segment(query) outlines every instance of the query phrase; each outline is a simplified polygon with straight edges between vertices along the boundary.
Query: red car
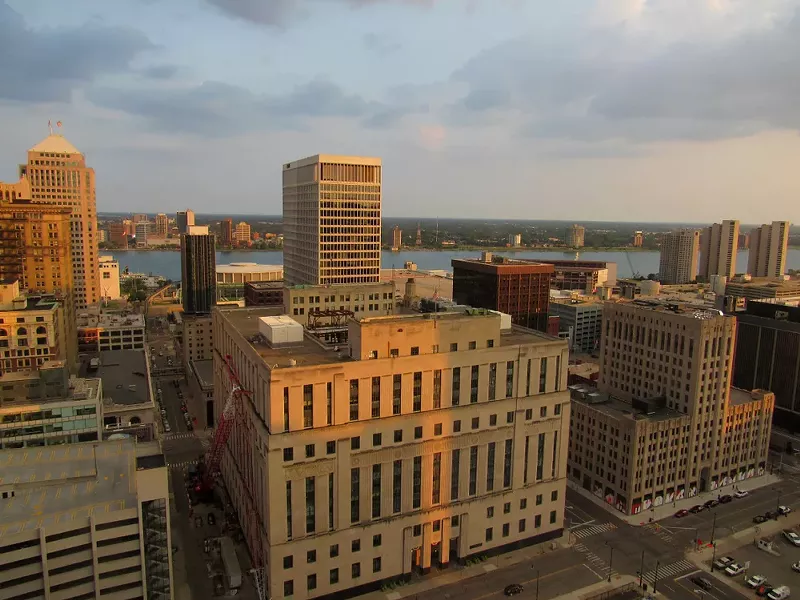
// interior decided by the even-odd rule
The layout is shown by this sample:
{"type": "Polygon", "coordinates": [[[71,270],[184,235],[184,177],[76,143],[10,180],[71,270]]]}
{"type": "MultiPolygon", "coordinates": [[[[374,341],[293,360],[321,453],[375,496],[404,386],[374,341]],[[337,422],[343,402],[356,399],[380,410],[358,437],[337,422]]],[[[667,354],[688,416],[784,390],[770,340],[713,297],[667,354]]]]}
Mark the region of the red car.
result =
{"type": "Polygon", "coordinates": [[[682,509],[678,511],[674,514],[675,519],[676,518],[681,518],[685,517],[689,515],[689,511],[685,509],[682,509]]]}

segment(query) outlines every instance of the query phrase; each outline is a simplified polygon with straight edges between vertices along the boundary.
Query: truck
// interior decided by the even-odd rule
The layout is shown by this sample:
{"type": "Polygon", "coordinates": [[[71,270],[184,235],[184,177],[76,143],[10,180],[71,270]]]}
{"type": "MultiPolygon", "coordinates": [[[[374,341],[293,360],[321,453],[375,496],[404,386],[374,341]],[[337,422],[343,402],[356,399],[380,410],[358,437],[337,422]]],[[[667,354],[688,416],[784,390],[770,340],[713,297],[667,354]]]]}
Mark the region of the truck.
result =
{"type": "Polygon", "coordinates": [[[225,583],[228,589],[237,589],[241,586],[242,582],[241,570],[234,546],[233,540],[229,537],[225,536],[220,539],[220,553],[224,571],[225,583]]]}

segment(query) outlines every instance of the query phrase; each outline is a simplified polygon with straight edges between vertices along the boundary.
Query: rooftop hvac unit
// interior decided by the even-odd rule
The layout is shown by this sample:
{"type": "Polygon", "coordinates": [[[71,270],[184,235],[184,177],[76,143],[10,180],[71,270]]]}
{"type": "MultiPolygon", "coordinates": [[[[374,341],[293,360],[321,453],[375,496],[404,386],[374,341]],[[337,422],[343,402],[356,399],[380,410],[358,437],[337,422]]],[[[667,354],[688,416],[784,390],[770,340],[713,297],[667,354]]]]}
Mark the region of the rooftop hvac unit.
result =
{"type": "Polygon", "coordinates": [[[259,317],[259,331],[266,339],[270,345],[276,346],[295,343],[299,343],[303,341],[303,327],[289,316],[283,315],[277,316],[259,317]]]}

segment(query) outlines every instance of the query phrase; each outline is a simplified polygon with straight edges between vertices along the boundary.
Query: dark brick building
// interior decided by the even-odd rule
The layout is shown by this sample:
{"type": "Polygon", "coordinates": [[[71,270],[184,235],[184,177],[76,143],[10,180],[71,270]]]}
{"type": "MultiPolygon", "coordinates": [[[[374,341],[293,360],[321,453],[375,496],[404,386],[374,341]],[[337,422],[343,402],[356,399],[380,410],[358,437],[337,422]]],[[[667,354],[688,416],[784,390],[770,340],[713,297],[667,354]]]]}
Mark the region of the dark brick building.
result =
{"type": "Polygon", "coordinates": [[[245,306],[283,306],[283,291],[284,285],[283,281],[250,281],[245,283],[244,292],[245,306]]]}
{"type": "Polygon", "coordinates": [[[453,267],[453,298],[457,303],[500,311],[511,315],[513,323],[544,332],[548,331],[548,316],[550,285],[554,271],[554,265],[510,259],[506,257],[494,257],[489,253],[484,253],[483,259],[458,259],[450,261],[453,267]]]}

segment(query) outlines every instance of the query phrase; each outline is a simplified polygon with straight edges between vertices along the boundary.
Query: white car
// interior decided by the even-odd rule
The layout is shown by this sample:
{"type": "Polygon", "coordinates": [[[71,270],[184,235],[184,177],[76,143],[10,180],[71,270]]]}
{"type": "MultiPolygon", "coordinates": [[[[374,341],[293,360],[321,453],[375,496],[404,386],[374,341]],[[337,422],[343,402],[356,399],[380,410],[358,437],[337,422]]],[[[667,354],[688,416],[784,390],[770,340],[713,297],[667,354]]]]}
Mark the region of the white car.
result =
{"type": "Polygon", "coordinates": [[[797,572],[800,572],[800,562],[796,562],[792,564],[792,569],[797,572]]]}
{"type": "Polygon", "coordinates": [[[790,514],[792,511],[791,507],[780,505],[782,506],[778,506],[777,511],[780,515],[786,515],[790,514]]]}
{"type": "Polygon", "coordinates": [[[726,567],[725,572],[727,576],[733,577],[739,575],[745,571],[745,567],[743,565],[734,562],[726,567]]]}
{"type": "Polygon", "coordinates": [[[796,547],[800,547],[800,536],[795,532],[791,530],[783,530],[782,534],[787,541],[796,547]]]}
{"type": "Polygon", "coordinates": [[[737,498],[743,498],[749,495],[749,492],[745,490],[738,490],[734,492],[734,496],[737,498]]]}
{"type": "Polygon", "coordinates": [[[766,583],[767,580],[765,576],[759,575],[755,575],[748,577],[745,581],[746,585],[751,588],[755,589],[762,585],[766,583]]]}

